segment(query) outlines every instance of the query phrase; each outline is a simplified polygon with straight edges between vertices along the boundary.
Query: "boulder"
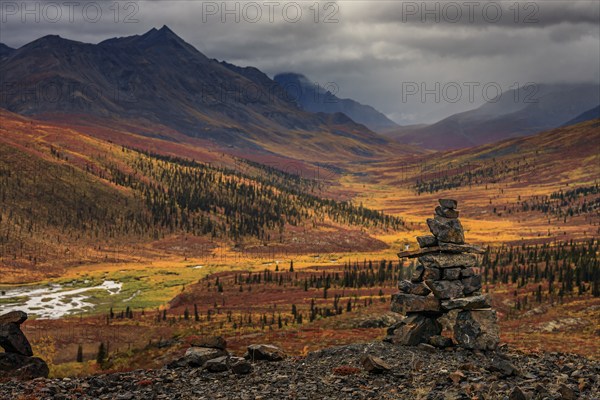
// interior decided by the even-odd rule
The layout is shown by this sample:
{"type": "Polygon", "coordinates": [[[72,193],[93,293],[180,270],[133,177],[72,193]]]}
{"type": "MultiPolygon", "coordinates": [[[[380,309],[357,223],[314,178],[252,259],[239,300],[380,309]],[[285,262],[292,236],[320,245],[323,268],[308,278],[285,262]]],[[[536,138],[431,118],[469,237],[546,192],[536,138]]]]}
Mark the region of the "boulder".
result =
{"type": "Polygon", "coordinates": [[[412,313],[417,312],[435,314],[440,313],[441,311],[439,300],[432,296],[424,296],[401,293],[392,294],[392,300],[391,311],[399,313],[412,313]]]}
{"type": "Polygon", "coordinates": [[[49,369],[46,363],[42,359],[35,357],[30,357],[14,353],[0,353],[0,377],[15,378],[24,380],[28,380],[38,378],[47,378],[49,373],[49,369]]]}
{"type": "Polygon", "coordinates": [[[422,296],[426,296],[432,292],[423,282],[418,283],[414,283],[410,281],[406,280],[401,280],[398,285],[400,291],[406,294],[410,294],[422,296]]]}
{"type": "Polygon", "coordinates": [[[464,293],[465,295],[469,295],[480,290],[482,287],[482,280],[480,275],[475,275],[468,277],[461,280],[462,284],[464,288],[464,293]]]}
{"type": "Polygon", "coordinates": [[[385,340],[391,343],[396,344],[414,346],[419,344],[428,342],[431,337],[436,335],[440,335],[442,328],[435,318],[430,317],[420,314],[413,314],[408,316],[402,321],[388,329],[388,335],[385,340]]]}
{"type": "Polygon", "coordinates": [[[454,337],[458,344],[468,349],[483,350],[494,350],[498,346],[499,340],[499,331],[496,314],[495,310],[466,310],[458,313],[454,329],[454,337]]]}
{"type": "Polygon", "coordinates": [[[226,349],[226,341],[223,337],[219,336],[208,336],[192,341],[190,346],[197,347],[211,348],[215,349],[224,350],[226,349]]]}
{"type": "Polygon", "coordinates": [[[438,205],[435,209],[435,213],[440,216],[442,217],[449,218],[454,218],[454,219],[458,218],[459,214],[458,210],[443,207],[439,206],[438,205]]]}
{"type": "Polygon", "coordinates": [[[33,356],[31,345],[21,330],[19,324],[12,322],[0,324],[0,346],[8,353],[13,353],[25,356],[33,356]]]}
{"type": "Polygon", "coordinates": [[[443,269],[442,279],[447,280],[456,280],[460,278],[461,276],[461,268],[445,268],[447,269],[443,269]]]}
{"type": "Polygon", "coordinates": [[[229,362],[229,366],[235,374],[243,375],[251,373],[253,368],[251,363],[247,359],[240,357],[230,357],[229,362]]]}
{"type": "Polygon", "coordinates": [[[436,215],[433,219],[427,219],[427,223],[432,234],[436,237],[439,242],[445,242],[459,244],[464,244],[464,234],[462,226],[458,219],[447,218],[436,215]]]}
{"type": "Polygon", "coordinates": [[[419,262],[425,267],[430,268],[455,268],[459,267],[466,268],[475,266],[477,263],[477,259],[475,255],[469,254],[449,254],[442,253],[438,254],[430,254],[424,255],[418,258],[419,262]]]}
{"type": "Polygon", "coordinates": [[[441,335],[437,335],[430,337],[429,342],[432,346],[439,348],[445,348],[453,346],[453,342],[452,339],[441,335]]]}
{"type": "Polygon", "coordinates": [[[286,356],[284,352],[278,347],[273,345],[263,344],[254,344],[248,346],[247,351],[245,358],[254,361],[262,360],[273,361],[279,361],[283,360],[286,356]]]}
{"type": "Polygon", "coordinates": [[[175,362],[170,364],[169,367],[181,367],[185,366],[194,367],[200,367],[204,366],[207,361],[220,357],[227,356],[227,352],[219,349],[208,348],[202,347],[190,347],[186,352],[184,356],[175,362]]]}
{"type": "Polygon", "coordinates": [[[426,235],[428,236],[417,236],[416,238],[418,243],[421,248],[425,248],[435,246],[438,244],[436,237],[431,235],[426,235]]]}
{"type": "Polygon", "coordinates": [[[360,361],[362,366],[367,372],[375,374],[379,374],[388,371],[392,369],[390,365],[380,358],[370,355],[364,355],[360,361]]]}
{"type": "Polygon", "coordinates": [[[228,364],[228,356],[223,356],[208,360],[204,363],[204,368],[210,372],[223,372],[228,370],[229,369],[228,364]]]}
{"type": "Polygon", "coordinates": [[[449,299],[457,297],[462,297],[464,288],[461,281],[438,281],[428,280],[424,282],[433,292],[435,298],[440,299],[449,299]]]}
{"type": "Polygon", "coordinates": [[[470,277],[476,274],[474,268],[465,268],[461,270],[461,277],[465,278],[466,277],[470,277]]]}
{"type": "Polygon", "coordinates": [[[456,209],[457,207],[457,201],[453,199],[438,199],[440,206],[445,207],[443,208],[456,209]]]}
{"type": "Polygon", "coordinates": [[[2,325],[12,323],[20,326],[22,323],[26,321],[28,317],[26,313],[22,311],[12,311],[3,315],[0,315],[0,325],[2,325]]]}
{"type": "Polygon", "coordinates": [[[485,309],[491,307],[491,300],[489,295],[480,295],[476,296],[457,298],[452,298],[441,302],[442,309],[446,310],[459,309],[466,310],[485,309]]]}

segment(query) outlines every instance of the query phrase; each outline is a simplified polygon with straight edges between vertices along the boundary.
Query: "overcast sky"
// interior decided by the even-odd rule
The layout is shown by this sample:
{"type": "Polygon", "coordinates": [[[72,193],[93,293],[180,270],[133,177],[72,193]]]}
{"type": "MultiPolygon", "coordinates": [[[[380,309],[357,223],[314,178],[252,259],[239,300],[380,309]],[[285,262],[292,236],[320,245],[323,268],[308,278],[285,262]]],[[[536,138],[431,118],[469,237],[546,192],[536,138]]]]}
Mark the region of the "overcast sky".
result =
{"type": "Polygon", "coordinates": [[[12,47],[19,47],[46,34],[56,34],[69,39],[95,43],[111,37],[138,34],[165,24],[207,56],[243,66],[257,66],[271,77],[278,72],[300,72],[321,85],[339,89],[338,96],[351,98],[375,107],[397,122],[403,124],[432,122],[455,112],[477,107],[485,98],[494,96],[498,85],[505,89],[529,83],[600,82],[600,0],[584,0],[520,2],[468,1],[320,1],[291,2],[283,1],[230,2],[192,1],[72,1],[13,2],[1,0],[0,41],[12,47]]]}

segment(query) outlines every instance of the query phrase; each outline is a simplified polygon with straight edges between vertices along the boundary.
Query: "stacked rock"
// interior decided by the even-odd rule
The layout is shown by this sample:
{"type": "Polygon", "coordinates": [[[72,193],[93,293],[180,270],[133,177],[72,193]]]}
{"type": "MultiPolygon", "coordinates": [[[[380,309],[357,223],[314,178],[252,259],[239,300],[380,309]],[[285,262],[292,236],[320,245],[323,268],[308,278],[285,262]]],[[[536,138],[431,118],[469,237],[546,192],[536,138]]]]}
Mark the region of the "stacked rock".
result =
{"type": "Polygon", "coordinates": [[[13,311],[0,316],[0,347],[4,348],[5,352],[0,354],[0,376],[5,377],[13,377],[23,379],[32,379],[40,377],[47,377],[49,373],[48,365],[39,358],[33,356],[32,349],[28,340],[19,327],[28,317],[26,313],[19,311],[13,311]]]}
{"type": "Polygon", "coordinates": [[[405,314],[406,318],[388,329],[387,341],[404,345],[416,345],[420,343],[426,343],[439,347],[450,347],[453,343],[451,338],[441,336],[442,330],[441,317],[455,316],[452,321],[453,338],[460,346],[471,349],[486,350],[494,350],[499,343],[499,333],[495,311],[491,309],[490,296],[481,294],[481,278],[474,269],[478,261],[476,255],[485,252],[480,246],[465,244],[463,228],[458,218],[457,201],[449,199],[440,199],[435,211],[435,217],[426,221],[433,235],[417,237],[420,250],[402,252],[397,255],[401,258],[418,258],[419,264],[410,280],[399,281],[400,292],[392,296],[392,311],[405,314]]]}

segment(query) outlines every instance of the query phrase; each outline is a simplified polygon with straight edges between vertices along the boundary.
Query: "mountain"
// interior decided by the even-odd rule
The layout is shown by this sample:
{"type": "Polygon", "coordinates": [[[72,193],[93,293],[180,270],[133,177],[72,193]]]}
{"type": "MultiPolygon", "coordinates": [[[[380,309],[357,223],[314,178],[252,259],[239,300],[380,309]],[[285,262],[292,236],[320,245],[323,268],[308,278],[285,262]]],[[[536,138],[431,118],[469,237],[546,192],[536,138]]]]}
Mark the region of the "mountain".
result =
{"type": "Polygon", "coordinates": [[[16,50],[2,43],[0,43],[0,60],[5,59],[3,58],[7,57],[15,51],[16,50]]]}
{"type": "Polygon", "coordinates": [[[436,159],[434,169],[420,176],[419,188],[424,191],[453,190],[461,187],[474,195],[476,185],[483,186],[489,184],[504,183],[503,189],[508,192],[510,186],[520,189],[526,187],[533,193],[560,186],[574,188],[597,184],[600,141],[600,118],[573,125],[553,129],[529,136],[508,139],[498,142],[440,153],[436,159]]]}
{"type": "Polygon", "coordinates": [[[600,86],[596,84],[558,84],[556,85],[541,85],[534,87],[526,87],[504,93],[495,102],[489,102],[474,110],[453,115],[434,124],[423,127],[412,127],[400,128],[394,131],[385,134],[402,143],[416,145],[426,148],[440,150],[454,149],[490,143],[513,137],[526,136],[549,129],[559,127],[600,102],[600,86]]]}
{"type": "MultiPolygon", "coordinates": [[[[152,29],[144,34],[110,39],[95,45],[69,40],[53,35],[43,37],[16,50],[0,62],[0,74],[3,87],[10,87],[0,101],[0,107],[22,115],[95,127],[121,128],[148,137],[177,141],[177,134],[208,140],[218,148],[242,148],[246,151],[260,151],[321,160],[325,155],[333,160],[339,157],[360,158],[391,154],[394,144],[389,140],[348,119],[331,121],[330,116],[303,111],[293,102],[288,100],[282,88],[257,69],[237,67],[209,59],[165,26],[160,29],[152,29]],[[23,93],[35,93],[35,97],[23,93]]],[[[396,152],[405,151],[396,145],[396,152]]]]}
{"type": "Polygon", "coordinates": [[[584,112],[571,120],[562,125],[564,126],[568,126],[573,125],[590,120],[600,118],[600,105],[597,105],[597,106],[589,110],[584,112]]]}
{"type": "Polygon", "coordinates": [[[339,98],[321,86],[311,81],[303,75],[295,73],[283,73],[275,76],[274,80],[285,89],[290,100],[294,100],[301,108],[307,111],[316,112],[333,113],[340,112],[345,114],[350,117],[353,121],[364,125],[370,129],[377,132],[383,132],[390,129],[399,128],[397,124],[389,119],[383,114],[371,106],[362,104],[352,99],[345,99],[339,98]]]}

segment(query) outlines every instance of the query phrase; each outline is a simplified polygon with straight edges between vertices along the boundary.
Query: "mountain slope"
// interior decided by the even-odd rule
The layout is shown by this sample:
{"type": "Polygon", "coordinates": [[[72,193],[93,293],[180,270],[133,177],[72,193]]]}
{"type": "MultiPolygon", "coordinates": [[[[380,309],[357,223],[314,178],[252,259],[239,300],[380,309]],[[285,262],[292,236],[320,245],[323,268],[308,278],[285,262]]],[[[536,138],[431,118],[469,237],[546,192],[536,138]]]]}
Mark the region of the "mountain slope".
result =
{"type": "Polygon", "coordinates": [[[124,129],[147,136],[173,140],[173,130],[194,138],[207,139],[219,146],[243,148],[248,151],[265,151],[306,157],[321,160],[325,154],[331,157],[371,157],[390,153],[390,149],[405,151],[390,141],[349,120],[333,124],[323,115],[302,111],[293,102],[286,100],[281,88],[258,70],[228,66],[206,57],[166,27],[153,29],[142,35],[110,39],[95,45],[63,39],[57,36],[46,36],[19,48],[0,62],[0,73],[3,85],[9,89],[0,101],[0,107],[16,113],[52,120],[124,129]],[[57,92],[50,98],[43,89],[50,88],[57,92]],[[38,98],[32,99],[22,93],[35,93],[38,98]]]}
{"type": "Polygon", "coordinates": [[[8,46],[2,43],[0,43],[0,60],[8,56],[16,50],[8,46]]]}
{"type": "Polygon", "coordinates": [[[406,127],[385,134],[400,142],[438,150],[456,149],[490,143],[513,137],[526,136],[562,125],[600,102],[600,87],[596,84],[574,84],[572,85],[540,85],[534,88],[523,88],[504,93],[498,101],[487,103],[477,109],[453,115],[434,124],[423,127],[406,127]]]}
{"type": "Polygon", "coordinates": [[[565,123],[563,126],[568,126],[573,125],[590,120],[600,118],[600,105],[597,105],[597,106],[589,110],[584,112],[571,120],[565,123]]]}
{"type": "Polygon", "coordinates": [[[319,85],[312,82],[303,75],[295,73],[283,73],[275,76],[273,80],[286,90],[288,98],[296,102],[302,109],[313,112],[334,113],[343,113],[350,117],[353,121],[364,125],[373,131],[380,132],[396,128],[399,126],[376,109],[368,105],[364,105],[352,99],[343,99],[339,98],[319,85]]]}
{"type": "MultiPolygon", "coordinates": [[[[375,183],[386,183],[395,187],[405,186],[419,193],[434,193],[452,190],[464,190],[455,196],[475,196],[476,188],[488,190],[488,185],[500,185],[502,193],[509,193],[508,188],[518,189],[524,193],[531,193],[537,190],[546,193],[565,187],[572,188],[577,185],[583,187],[597,184],[600,169],[600,118],[565,127],[558,128],[526,137],[508,139],[499,142],[462,149],[437,153],[434,158],[426,156],[416,157],[411,164],[394,161],[380,164],[372,175],[380,177],[375,179],[375,183]]],[[[478,206],[486,203],[479,200],[478,206]]]]}
{"type": "Polygon", "coordinates": [[[320,226],[327,226],[329,231],[347,231],[369,238],[359,227],[381,230],[404,228],[401,219],[343,201],[323,197],[319,182],[283,172],[241,159],[236,159],[237,169],[131,149],[98,139],[79,131],[44,122],[35,121],[0,110],[0,190],[2,201],[0,212],[0,262],[6,282],[13,273],[21,279],[36,279],[36,274],[51,273],[54,266],[65,267],[67,261],[97,261],[94,249],[126,248],[140,244],[156,243],[175,235],[190,235],[190,243],[200,240],[211,246],[216,242],[226,246],[285,245],[289,238],[283,234],[294,229],[308,231],[318,241],[320,226]],[[42,264],[50,269],[38,269],[42,264]]]}

